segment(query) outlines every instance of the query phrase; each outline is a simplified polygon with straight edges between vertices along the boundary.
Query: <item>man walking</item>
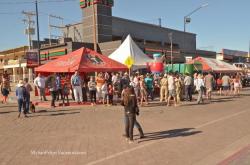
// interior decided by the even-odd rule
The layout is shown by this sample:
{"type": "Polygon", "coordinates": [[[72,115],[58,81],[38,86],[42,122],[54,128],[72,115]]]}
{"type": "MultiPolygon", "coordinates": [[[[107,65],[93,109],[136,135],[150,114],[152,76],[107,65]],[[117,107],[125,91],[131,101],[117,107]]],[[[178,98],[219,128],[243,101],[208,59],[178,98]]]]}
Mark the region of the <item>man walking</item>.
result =
{"type": "Polygon", "coordinates": [[[168,89],[169,93],[168,100],[168,106],[170,106],[170,102],[172,96],[174,100],[174,105],[177,106],[176,93],[175,78],[173,77],[173,73],[169,73],[168,80],[168,89]]]}
{"type": "Polygon", "coordinates": [[[29,112],[30,106],[30,92],[34,90],[33,89],[31,85],[29,84],[28,79],[29,78],[25,78],[24,81],[24,86],[26,90],[26,94],[25,105],[24,105],[26,108],[25,107],[26,113],[31,113],[29,112]]]}
{"type": "Polygon", "coordinates": [[[211,96],[213,89],[213,88],[215,81],[213,76],[209,71],[208,75],[206,75],[204,79],[205,83],[206,93],[208,101],[209,100],[211,100],[211,96]]]}
{"type": "Polygon", "coordinates": [[[164,101],[162,100],[165,99],[166,104],[168,100],[168,83],[167,74],[164,74],[164,75],[160,82],[160,102],[164,101]]]}
{"type": "Polygon", "coordinates": [[[185,79],[184,78],[185,92],[185,99],[186,101],[190,101],[191,103],[192,99],[192,82],[193,82],[192,78],[189,73],[187,73],[185,79]]]}
{"type": "Polygon", "coordinates": [[[45,78],[39,73],[38,72],[38,77],[35,78],[34,83],[34,84],[38,89],[38,90],[39,95],[41,102],[43,98],[44,101],[47,101],[45,94],[45,78]]]}
{"type": "Polygon", "coordinates": [[[152,101],[153,101],[154,97],[153,90],[154,90],[153,85],[153,77],[152,79],[149,73],[147,73],[145,80],[146,87],[147,91],[147,95],[148,93],[147,98],[149,95],[152,101]]]}
{"type": "Polygon", "coordinates": [[[82,86],[82,81],[80,75],[79,77],[79,73],[78,70],[76,70],[74,75],[72,75],[71,80],[71,84],[73,89],[75,100],[79,105],[81,102],[83,102],[82,89],[81,84],[82,86]]]}
{"type": "Polygon", "coordinates": [[[16,90],[16,94],[18,105],[18,110],[19,112],[18,117],[19,119],[22,111],[23,108],[23,110],[24,116],[27,117],[25,107],[26,96],[27,96],[26,90],[24,86],[24,84],[22,80],[20,80],[17,86],[16,90]]]}
{"type": "Polygon", "coordinates": [[[226,96],[229,95],[230,87],[230,81],[231,81],[229,76],[226,74],[222,77],[222,84],[224,96],[225,94],[226,96]]]}

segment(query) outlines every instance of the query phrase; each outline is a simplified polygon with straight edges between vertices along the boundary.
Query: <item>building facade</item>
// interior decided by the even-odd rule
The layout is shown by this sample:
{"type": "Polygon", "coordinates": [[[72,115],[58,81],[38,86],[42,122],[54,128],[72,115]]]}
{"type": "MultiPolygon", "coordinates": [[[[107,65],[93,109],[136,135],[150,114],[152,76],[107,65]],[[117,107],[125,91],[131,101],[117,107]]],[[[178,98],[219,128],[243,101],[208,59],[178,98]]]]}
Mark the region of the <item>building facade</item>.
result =
{"type": "Polygon", "coordinates": [[[25,57],[26,53],[28,50],[28,46],[24,46],[20,47],[6,50],[0,52],[0,74],[3,74],[5,70],[10,76],[10,81],[13,82],[18,82],[20,79],[29,78],[32,82],[33,78],[33,69],[31,68],[27,68],[27,61],[25,57]]]}
{"type": "Polygon", "coordinates": [[[217,58],[219,60],[225,61],[231,63],[242,63],[247,62],[248,54],[248,52],[241,51],[237,50],[223,49],[222,48],[221,52],[217,53],[216,59],[217,58]]]}
{"type": "Polygon", "coordinates": [[[129,33],[138,45],[144,52],[150,56],[154,53],[161,53],[165,55],[167,59],[170,59],[170,52],[171,40],[173,45],[173,52],[174,62],[185,62],[185,56],[190,56],[194,57],[196,50],[196,34],[190,33],[146,23],[135,21],[117,17],[112,16],[112,8],[114,4],[113,0],[96,0],[98,1],[81,0],[80,4],[82,11],[83,17],[82,22],[75,24],[70,25],[66,25],[63,29],[64,36],[72,39],[73,42],[79,42],[79,40],[85,43],[97,43],[98,51],[103,54],[108,55],[118,48],[129,33]],[[172,37],[169,35],[172,34],[172,37]]]}

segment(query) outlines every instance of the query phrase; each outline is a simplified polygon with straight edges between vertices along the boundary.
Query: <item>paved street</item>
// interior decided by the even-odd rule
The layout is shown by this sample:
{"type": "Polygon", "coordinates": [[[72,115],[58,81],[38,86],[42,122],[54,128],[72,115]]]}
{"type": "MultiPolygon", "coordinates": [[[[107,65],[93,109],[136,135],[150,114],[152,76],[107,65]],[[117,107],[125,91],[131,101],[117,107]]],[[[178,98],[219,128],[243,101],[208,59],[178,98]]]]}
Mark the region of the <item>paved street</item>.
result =
{"type": "Polygon", "coordinates": [[[250,163],[250,99],[250,89],[245,89],[243,94],[240,98],[226,97],[227,96],[216,97],[211,104],[197,105],[194,103],[185,103],[178,107],[172,107],[160,106],[156,102],[146,107],[141,108],[141,113],[138,120],[143,127],[146,137],[143,139],[138,139],[138,132],[135,128],[136,140],[135,144],[128,144],[122,135],[124,131],[123,114],[123,108],[119,106],[108,107],[104,106],[91,107],[91,106],[60,108],[53,109],[39,108],[35,114],[31,114],[29,118],[17,118],[17,109],[16,104],[0,105],[0,165],[54,165],[58,164],[69,165],[83,164],[92,165],[98,164],[103,165],[164,165],[168,164],[173,165],[240,165],[249,165],[250,163]]]}

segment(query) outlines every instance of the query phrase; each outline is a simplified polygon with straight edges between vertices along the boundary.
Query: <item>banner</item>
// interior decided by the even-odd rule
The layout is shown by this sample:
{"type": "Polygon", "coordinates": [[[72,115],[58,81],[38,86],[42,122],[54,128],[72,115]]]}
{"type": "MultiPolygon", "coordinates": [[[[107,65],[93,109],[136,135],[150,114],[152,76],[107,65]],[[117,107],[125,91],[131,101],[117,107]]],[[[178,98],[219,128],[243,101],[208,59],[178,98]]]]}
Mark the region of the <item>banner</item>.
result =
{"type": "Polygon", "coordinates": [[[27,53],[26,51],[27,66],[29,68],[33,68],[39,66],[38,59],[38,52],[36,51],[28,51],[27,53]]]}

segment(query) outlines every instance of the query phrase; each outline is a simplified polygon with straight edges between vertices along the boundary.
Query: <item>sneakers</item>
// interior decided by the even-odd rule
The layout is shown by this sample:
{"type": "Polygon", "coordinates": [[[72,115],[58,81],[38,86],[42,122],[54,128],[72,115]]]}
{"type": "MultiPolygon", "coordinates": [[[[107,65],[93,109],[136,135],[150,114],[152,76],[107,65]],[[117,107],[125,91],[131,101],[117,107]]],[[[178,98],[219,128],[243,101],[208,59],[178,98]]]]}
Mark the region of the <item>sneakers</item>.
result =
{"type": "Polygon", "coordinates": [[[133,144],[135,142],[133,140],[129,140],[128,142],[129,144],[133,144]]]}

